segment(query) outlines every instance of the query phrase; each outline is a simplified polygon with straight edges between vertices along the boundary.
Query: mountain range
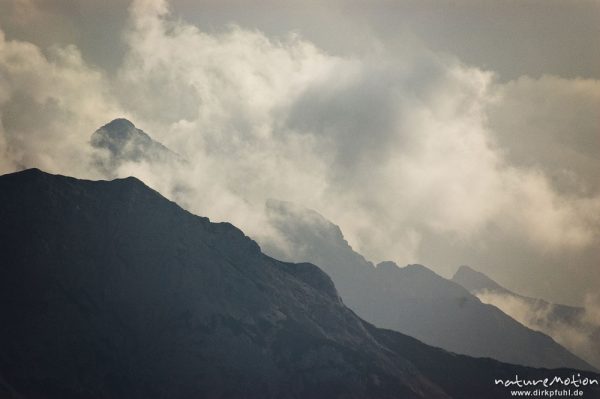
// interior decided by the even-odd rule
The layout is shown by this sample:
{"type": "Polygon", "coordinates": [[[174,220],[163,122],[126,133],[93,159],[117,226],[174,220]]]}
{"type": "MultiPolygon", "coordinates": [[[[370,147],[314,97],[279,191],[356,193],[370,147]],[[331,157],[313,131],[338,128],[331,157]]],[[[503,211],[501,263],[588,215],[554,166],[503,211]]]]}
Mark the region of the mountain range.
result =
{"type": "MultiPolygon", "coordinates": [[[[352,249],[345,240],[341,229],[317,213],[288,202],[269,200],[266,205],[266,213],[278,236],[276,243],[259,237],[261,245],[266,253],[276,258],[292,262],[309,262],[319,265],[332,279],[346,304],[361,317],[375,325],[402,332],[430,344],[458,353],[479,357],[489,357],[511,363],[547,368],[566,367],[595,370],[593,366],[570,352],[541,330],[512,317],[496,307],[481,302],[479,298],[457,283],[443,278],[423,265],[409,265],[400,269],[394,262],[383,262],[376,266],[352,249]]],[[[108,177],[118,176],[118,165],[124,162],[159,162],[173,161],[184,162],[180,157],[125,119],[115,119],[92,134],[91,141],[93,146],[110,154],[109,162],[102,164],[108,177]]]]}
{"type": "MultiPolygon", "coordinates": [[[[0,398],[50,399],[55,398],[336,398],[505,398],[508,388],[495,384],[495,379],[540,379],[555,376],[599,379],[600,375],[570,370],[541,370],[506,364],[490,359],[476,359],[433,348],[398,332],[379,329],[366,322],[345,306],[330,278],[313,264],[281,262],[262,253],[258,245],[230,223],[215,223],[190,213],[133,178],[105,181],[84,181],[32,169],[0,176],[0,392],[0,398]]],[[[586,397],[600,397],[597,387],[585,387],[586,397]]]]}
{"type": "Polygon", "coordinates": [[[451,279],[465,288],[484,302],[496,306],[504,312],[530,328],[547,334],[575,354],[589,362],[597,368],[600,368],[600,318],[596,315],[592,314],[585,308],[551,303],[542,299],[529,297],[517,294],[503,287],[484,274],[475,270],[468,266],[461,266],[451,279]]]}
{"type": "Polygon", "coordinates": [[[393,262],[384,262],[374,265],[352,249],[344,238],[341,229],[316,212],[287,202],[271,200],[266,203],[267,214],[271,223],[276,229],[280,240],[284,240],[286,245],[262,243],[264,250],[272,256],[289,261],[308,261],[318,265],[331,276],[345,303],[361,317],[377,326],[392,329],[412,336],[426,343],[452,351],[478,357],[489,357],[506,362],[544,368],[569,367],[594,370],[593,366],[571,353],[547,335],[524,326],[496,307],[482,302],[461,285],[440,276],[422,265],[410,265],[400,268],[393,262]]]}

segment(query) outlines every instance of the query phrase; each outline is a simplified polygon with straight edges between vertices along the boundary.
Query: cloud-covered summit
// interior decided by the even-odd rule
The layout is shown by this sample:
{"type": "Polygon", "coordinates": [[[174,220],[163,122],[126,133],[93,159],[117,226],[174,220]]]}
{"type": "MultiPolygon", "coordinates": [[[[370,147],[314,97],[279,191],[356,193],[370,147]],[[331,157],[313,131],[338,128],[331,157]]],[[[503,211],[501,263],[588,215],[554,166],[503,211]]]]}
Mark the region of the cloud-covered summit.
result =
{"type": "Polygon", "coordinates": [[[124,163],[129,162],[168,163],[171,164],[184,161],[179,156],[160,143],[154,140],[142,130],[136,128],[134,124],[125,118],[117,118],[96,130],[92,135],[90,141],[92,147],[103,153],[98,156],[98,165],[101,169],[103,173],[110,175],[124,163]]]}
{"type": "Polygon", "coordinates": [[[124,54],[114,72],[88,63],[76,46],[56,44],[45,49],[11,36],[0,35],[0,171],[5,172],[32,166],[82,177],[106,177],[94,166],[106,153],[89,145],[90,134],[116,117],[124,117],[190,163],[183,167],[174,163],[158,165],[147,160],[119,163],[113,172],[117,176],[134,175],[191,210],[218,220],[230,220],[256,238],[274,234],[262,211],[266,198],[289,200],[317,210],[341,226],[350,244],[371,259],[428,264],[447,275],[458,264],[469,263],[501,268],[506,278],[519,274],[534,295],[577,301],[596,284],[598,251],[600,195],[589,177],[600,161],[577,141],[566,140],[568,125],[586,139],[592,134],[600,98],[597,81],[547,77],[499,83],[493,71],[463,63],[454,56],[433,51],[420,41],[401,42],[391,49],[374,39],[369,54],[335,54],[302,37],[302,32],[273,37],[256,29],[237,26],[215,30],[193,25],[173,14],[165,1],[138,0],[132,3],[123,37],[124,54]],[[559,147],[566,150],[558,178],[548,156],[559,147]],[[561,116],[538,130],[539,114],[561,116]],[[562,102],[562,93],[569,93],[569,104],[562,102]]]}

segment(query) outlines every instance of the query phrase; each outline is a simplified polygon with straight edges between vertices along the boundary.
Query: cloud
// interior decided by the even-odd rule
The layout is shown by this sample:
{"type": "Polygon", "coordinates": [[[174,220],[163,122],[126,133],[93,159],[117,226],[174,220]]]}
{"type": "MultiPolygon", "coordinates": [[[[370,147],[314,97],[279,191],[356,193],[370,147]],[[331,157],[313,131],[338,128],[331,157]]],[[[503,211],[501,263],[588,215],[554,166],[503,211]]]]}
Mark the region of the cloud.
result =
{"type": "Polygon", "coordinates": [[[34,166],[79,177],[94,177],[101,173],[89,166],[97,154],[89,144],[89,136],[97,128],[115,117],[126,117],[188,161],[186,165],[142,161],[120,163],[116,175],[135,175],[192,211],[219,220],[229,220],[260,241],[276,240],[276,231],[262,214],[266,198],[289,200],[317,210],[339,225],[350,243],[372,260],[393,259],[401,263],[417,263],[421,244],[435,233],[470,241],[490,226],[520,238],[541,252],[586,249],[597,241],[599,200],[595,194],[584,196],[559,190],[543,169],[517,162],[507,155],[507,143],[498,136],[499,126],[519,113],[517,130],[526,127],[527,116],[536,113],[533,106],[511,111],[523,91],[530,93],[526,82],[500,84],[492,72],[471,67],[448,55],[441,55],[411,41],[398,52],[390,52],[376,42],[368,55],[343,57],[329,54],[295,33],[275,40],[258,31],[233,26],[217,33],[207,33],[170,15],[166,1],[134,0],[125,34],[126,55],[116,73],[108,73],[88,65],[74,46],[56,46],[45,51],[27,42],[0,39],[0,95],[2,171],[34,166]]]}
{"type": "Polygon", "coordinates": [[[72,170],[81,173],[85,168],[90,151],[88,144],[90,127],[96,125],[114,113],[111,98],[107,91],[108,83],[102,73],[86,65],[75,46],[52,47],[45,53],[30,43],[4,39],[4,35],[0,33],[0,103],[2,118],[0,128],[0,148],[3,152],[2,173],[28,166],[37,166],[50,171],[67,171],[72,170]]]}
{"type": "Polygon", "coordinates": [[[600,367],[600,347],[598,339],[600,338],[600,303],[597,295],[587,295],[584,308],[579,311],[572,309],[565,310],[556,305],[541,301],[534,301],[514,295],[497,293],[492,291],[484,290],[476,294],[481,301],[495,306],[524,325],[532,329],[543,332],[574,353],[597,367],[600,367]]]}
{"type": "Polygon", "coordinates": [[[600,160],[597,149],[600,145],[600,120],[597,113],[600,108],[600,81],[587,79],[567,79],[545,75],[538,79],[523,77],[499,86],[497,90],[502,100],[495,103],[489,112],[490,118],[490,126],[495,132],[499,142],[507,150],[506,155],[511,162],[522,167],[541,169],[557,190],[564,194],[575,193],[582,196],[592,196],[600,193],[600,177],[597,172],[600,167],[600,160]]]}

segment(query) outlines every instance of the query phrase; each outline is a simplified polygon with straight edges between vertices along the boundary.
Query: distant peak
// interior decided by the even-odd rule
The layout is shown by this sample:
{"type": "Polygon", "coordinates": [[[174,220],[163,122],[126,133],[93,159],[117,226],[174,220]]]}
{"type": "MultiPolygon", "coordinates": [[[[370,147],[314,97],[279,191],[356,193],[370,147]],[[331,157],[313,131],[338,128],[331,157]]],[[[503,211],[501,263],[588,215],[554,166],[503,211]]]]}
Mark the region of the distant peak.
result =
{"type": "Polygon", "coordinates": [[[461,265],[457,270],[455,273],[453,278],[468,275],[476,276],[480,278],[490,279],[483,273],[478,271],[467,265],[461,265]]]}
{"type": "Polygon", "coordinates": [[[126,119],[122,118],[118,118],[111,121],[98,129],[92,134],[90,144],[95,148],[101,148],[107,150],[112,158],[106,159],[100,159],[99,164],[109,171],[114,169],[120,162],[129,161],[138,162],[143,160],[150,161],[182,161],[183,159],[162,144],[152,139],[147,133],[136,127],[133,123],[126,119]]]}
{"type": "Polygon", "coordinates": [[[134,129],[136,128],[134,124],[130,121],[124,118],[117,118],[108,123],[100,128],[112,131],[118,131],[134,129]]]}
{"type": "Polygon", "coordinates": [[[118,118],[104,125],[95,131],[92,136],[92,145],[96,147],[107,147],[114,152],[121,150],[125,143],[136,139],[146,141],[151,141],[150,137],[140,130],[136,128],[134,124],[128,120],[123,118],[118,118]]]}
{"type": "Polygon", "coordinates": [[[461,273],[481,273],[479,272],[467,265],[462,265],[456,270],[458,271],[454,274],[461,273]]]}
{"type": "Polygon", "coordinates": [[[300,228],[306,229],[310,232],[325,235],[339,244],[348,245],[341,231],[340,227],[336,225],[315,210],[307,208],[291,202],[272,199],[267,199],[265,205],[267,213],[275,223],[278,221],[281,228],[283,228],[289,224],[289,222],[293,222],[296,230],[300,228]]]}
{"type": "Polygon", "coordinates": [[[439,279],[437,278],[444,279],[436,273],[431,269],[423,265],[419,264],[409,264],[399,268],[405,275],[409,275],[415,277],[430,279],[430,278],[439,279]]]}
{"type": "Polygon", "coordinates": [[[408,264],[410,265],[406,265],[403,269],[406,270],[418,272],[432,272],[432,270],[431,270],[425,266],[420,264],[408,264]]]}
{"type": "Polygon", "coordinates": [[[461,285],[468,290],[472,292],[475,291],[486,290],[506,290],[493,280],[483,273],[476,270],[466,265],[461,265],[458,269],[451,280],[461,285]]]}
{"type": "Polygon", "coordinates": [[[435,272],[425,266],[418,264],[410,264],[403,267],[398,266],[395,262],[391,261],[383,261],[376,265],[376,270],[387,272],[399,272],[408,273],[412,275],[421,275],[419,276],[435,275],[435,272]]]}

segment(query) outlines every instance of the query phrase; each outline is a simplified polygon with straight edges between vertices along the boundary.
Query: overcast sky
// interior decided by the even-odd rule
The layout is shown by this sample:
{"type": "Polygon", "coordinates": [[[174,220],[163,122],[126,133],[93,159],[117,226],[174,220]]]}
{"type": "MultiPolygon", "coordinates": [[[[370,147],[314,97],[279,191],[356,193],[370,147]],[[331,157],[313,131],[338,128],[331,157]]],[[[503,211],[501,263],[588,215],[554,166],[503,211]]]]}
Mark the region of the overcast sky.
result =
{"type": "Polygon", "coordinates": [[[92,131],[112,119],[123,116],[190,161],[185,168],[175,165],[123,164],[117,175],[135,175],[192,211],[219,220],[231,220],[257,239],[271,233],[261,212],[267,197],[290,201],[315,209],[341,227],[351,245],[373,261],[390,259],[402,263],[423,263],[447,277],[461,264],[468,264],[520,293],[566,303],[583,303],[600,283],[600,1],[509,0],[505,1],[240,1],[142,0],[138,1],[0,0],[0,173],[36,166],[51,172],[94,178],[105,177],[92,167],[95,154],[88,144],[92,131]]]}

